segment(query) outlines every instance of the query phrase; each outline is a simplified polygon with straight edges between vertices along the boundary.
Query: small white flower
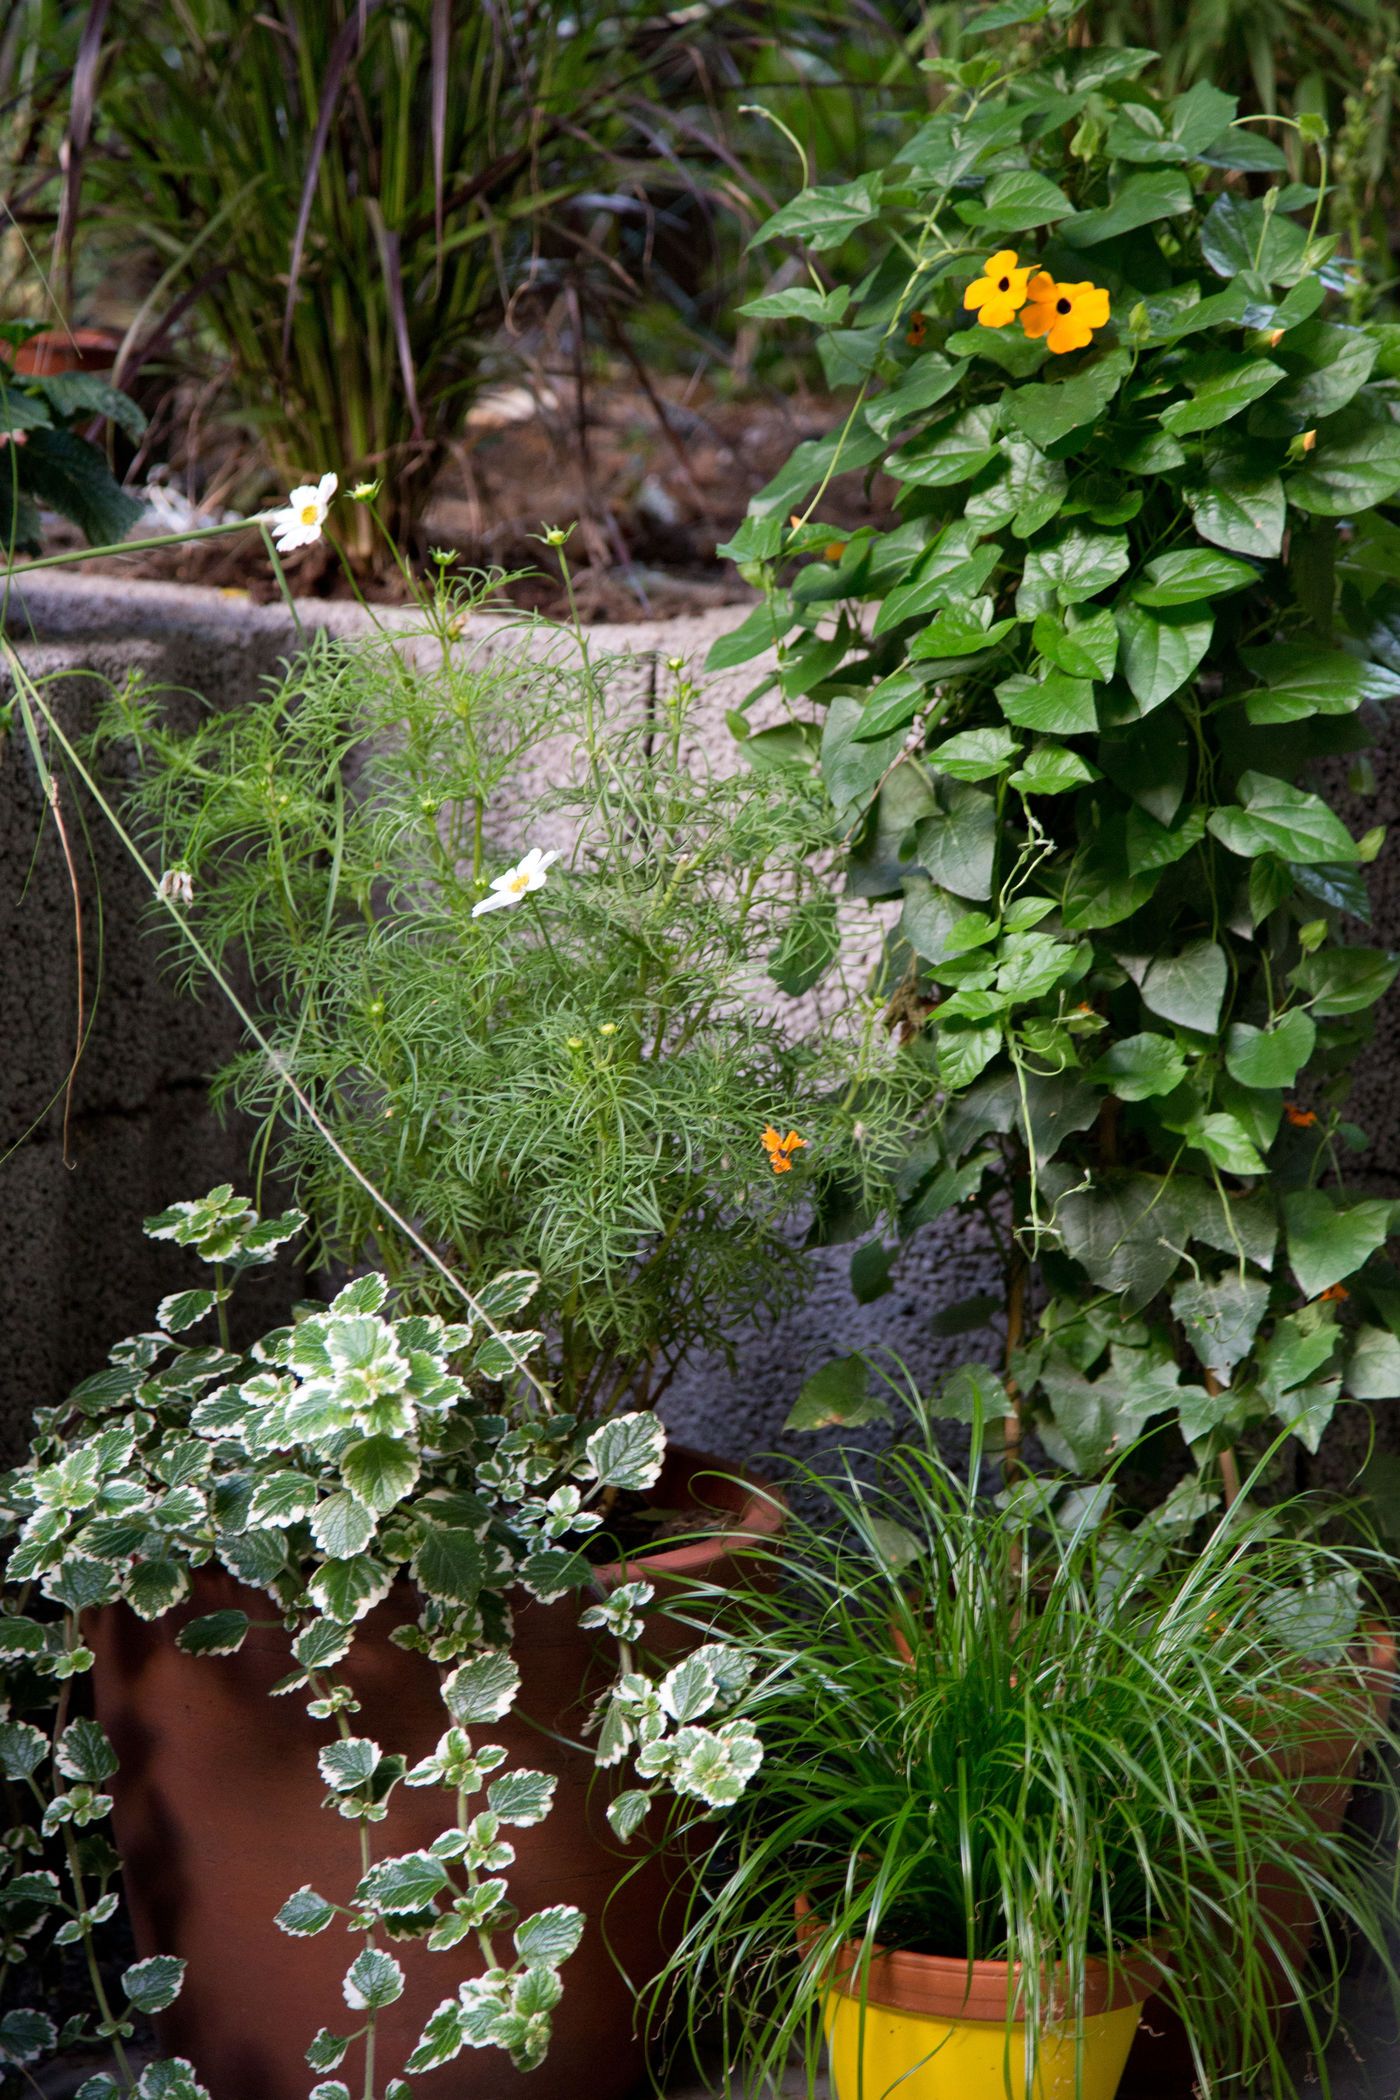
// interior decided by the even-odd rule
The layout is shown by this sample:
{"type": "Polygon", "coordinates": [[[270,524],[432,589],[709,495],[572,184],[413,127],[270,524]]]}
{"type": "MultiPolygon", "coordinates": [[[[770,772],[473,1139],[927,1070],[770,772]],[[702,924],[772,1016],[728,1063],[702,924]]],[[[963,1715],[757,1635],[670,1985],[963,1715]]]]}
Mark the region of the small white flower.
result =
{"type": "Polygon", "coordinates": [[[516,904],[526,895],[544,886],[548,868],[559,856],[557,851],[532,848],[517,865],[492,880],[489,894],[474,906],[472,916],[477,917],[484,913],[516,904]]]}
{"type": "Polygon", "coordinates": [[[193,905],[194,897],[192,877],[188,869],[180,866],[162,872],[157,887],[157,895],[161,900],[187,907],[193,905]]]}
{"type": "Polygon", "coordinates": [[[316,485],[306,484],[292,488],[286,506],[268,514],[268,522],[272,525],[275,544],[279,552],[291,551],[314,543],[319,540],[330,505],[338,486],[338,476],[333,473],[325,473],[316,485]]]}

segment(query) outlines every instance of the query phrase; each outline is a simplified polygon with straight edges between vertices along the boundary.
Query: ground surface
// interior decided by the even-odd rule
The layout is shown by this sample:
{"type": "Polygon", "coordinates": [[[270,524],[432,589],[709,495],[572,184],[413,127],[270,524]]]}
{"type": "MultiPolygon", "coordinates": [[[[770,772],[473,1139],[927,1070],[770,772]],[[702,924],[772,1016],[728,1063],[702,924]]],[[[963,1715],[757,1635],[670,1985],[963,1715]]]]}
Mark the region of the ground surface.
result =
{"type": "MultiPolygon", "coordinates": [[[[422,547],[450,547],[470,566],[532,572],[508,586],[513,603],[556,613],[564,606],[552,560],[536,538],[544,524],[577,527],[569,550],[585,620],[622,623],[696,613],[746,595],[731,566],[715,552],[735,531],[752,497],[787,460],[798,443],[827,434],[841,411],[824,396],[750,393],[733,399],[698,383],[662,382],[648,393],[624,374],[590,380],[583,395],[561,379],[536,390],[506,386],[483,398],[436,480],[417,537],[422,547]]],[[[240,536],[93,564],[94,571],[208,585],[266,602],[278,593],[259,537],[240,536]]],[[[245,513],[250,491],[227,480],[216,456],[169,472],[162,481],[176,509],[168,523],[143,524],[141,533],[176,529],[179,506],[193,502],[190,524],[245,513]]],[[[819,515],[839,534],[884,515],[879,481],[868,491],[862,473],[838,477],[824,493],[819,515]]],[[[324,543],[287,558],[287,577],[298,596],[349,596],[349,588],[337,558],[324,543]]],[[[403,595],[401,580],[388,562],[363,580],[370,597],[391,602],[403,595]]],[[[44,537],[46,554],[81,545],[76,532],[55,521],[44,537]]]]}
{"type": "MultiPolygon", "coordinates": [[[[1328,2058],[1331,2100],[1400,2100],[1400,2038],[1363,1983],[1349,1990],[1350,2035],[1335,2044],[1328,2058]]],[[[45,2100],[69,2100],[80,2082],[99,2066],[94,2060],[79,2064],[72,2059],[40,2076],[38,2088],[45,2100]]],[[[723,2082],[717,2077],[704,2082],[682,2080],[670,2088],[669,2100],[719,2100],[723,2082]]],[[[805,2078],[793,2071],[774,2100],[807,2100],[805,2078]]],[[[1304,2076],[1304,2093],[1321,2095],[1321,2080],[1300,2063],[1304,2076]]],[[[829,2086],[822,2080],[814,2100],[829,2100],[829,2086]]],[[[1124,2086],[1117,2100],[1137,2100],[1124,2086]]]]}

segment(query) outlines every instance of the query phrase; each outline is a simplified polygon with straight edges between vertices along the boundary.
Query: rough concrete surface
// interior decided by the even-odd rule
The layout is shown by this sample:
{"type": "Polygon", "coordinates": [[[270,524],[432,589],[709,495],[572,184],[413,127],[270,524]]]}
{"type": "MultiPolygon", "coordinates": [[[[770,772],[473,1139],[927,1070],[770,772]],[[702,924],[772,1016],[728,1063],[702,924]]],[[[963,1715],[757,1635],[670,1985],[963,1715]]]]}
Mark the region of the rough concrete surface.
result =
{"type": "MultiPolygon", "coordinates": [[[[184,1270],[174,1250],[142,1241],[138,1221],[148,1210],[239,1172],[238,1134],[221,1131],[205,1106],[204,1081],[228,1053],[236,1031],[218,1007],[183,1000],[164,978],[137,877],[99,820],[75,843],[82,862],[89,997],[101,979],[74,1096],[72,1166],[63,1165],[61,1087],[73,1047],[74,933],[68,879],[52,824],[45,824],[27,883],[40,806],[33,765],[18,733],[0,749],[0,1040],[6,1048],[0,1102],[0,1184],[0,1271],[9,1375],[0,1391],[0,1440],[17,1449],[32,1404],[58,1396],[73,1376],[96,1365],[110,1340],[149,1320],[155,1296],[184,1270]]],[[[902,1354],[921,1379],[968,1351],[966,1340],[934,1344],[927,1326],[937,1308],[992,1282],[989,1251],[963,1216],[929,1227],[904,1260],[895,1292],[866,1309],[855,1306],[847,1285],[847,1249],[817,1254],[809,1302],[779,1327],[735,1338],[735,1368],[718,1353],[693,1360],[671,1390],[665,1411],[676,1432],[730,1460],[773,1449],[803,1373],[830,1356],[879,1339],[902,1354]]],[[[15,581],[7,631],[34,673],[64,671],[63,716],[76,727],[90,723],[100,680],[138,671],[159,686],[189,689],[221,707],[246,702],[298,640],[288,613],[209,590],[51,572],[15,581]]],[[[737,609],[591,631],[591,648],[632,659],[621,675],[639,701],[673,656],[699,668],[712,639],[736,624],[737,609]]],[[[1375,1049],[1359,1068],[1356,1117],[1374,1136],[1368,1168],[1377,1188],[1400,1195],[1400,1105],[1392,1002],[1375,1049]]],[[[724,717],[751,687],[757,665],[708,677],[695,732],[702,755],[727,768],[733,751],[724,717]]],[[[1363,811],[1368,825],[1400,810],[1400,731],[1379,725],[1378,796],[1363,811]]],[[[1400,861],[1392,848],[1372,872],[1379,939],[1400,940],[1400,861]]],[[[461,646],[490,654],[519,642],[516,623],[482,615],[467,626],[461,646]]],[[[365,617],[354,605],[305,603],[304,624],[357,632],[365,617]]]]}
{"type": "MultiPolygon", "coordinates": [[[[24,886],[42,804],[28,750],[15,734],[0,757],[0,1031],[9,1049],[0,1095],[0,1146],[19,1146],[0,1171],[0,1273],[10,1335],[9,1376],[0,1392],[0,1439],[17,1452],[32,1405],[58,1397],[72,1379],[99,1362],[109,1341],[150,1320],[156,1297],[186,1273],[176,1250],[142,1241],[138,1221],[153,1208],[240,1172],[239,1134],[221,1129],[206,1106],[205,1081],[232,1049],[237,1029],[215,1003],[196,1004],[176,994],[163,970],[140,879],[99,818],[80,840],[89,993],[101,981],[74,1093],[72,1168],[63,1167],[61,1088],[73,1047],[75,950],[69,877],[51,821],[42,828],[32,879],[24,886]]],[[[222,707],[247,701],[297,643],[287,612],[188,587],[47,574],[16,586],[8,633],[34,675],[62,672],[63,719],[74,731],[91,725],[103,681],[137,673],[158,687],[189,690],[222,707]]],[[[860,1342],[888,1341],[924,1375],[940,1360],[925,1331],[931,1310],[990,1281],[986,1252],[960,1221],[913,1252],[896,1295],[862,1311],[849,1297],[846,1249],[817,1255],[813,1294],[798,1320],[738,1339],[735,1369],[718,1353],[688,1366],[665,1409],[677,1432],[728,1460],[771,1449],[805,1371],[860,1342]]],[[[613,672],[640,707],[668,657],[700,667],[713,638],[735,624],[736,610],[592,631],[592,648],[629,659],[613,672]]],[[[698,759],[726,769],[735,761],[724,712],[742,700],[758,673],[751,667],[709,678],[695,725],[698,759]]],[[[490,654],[519,643],[515,623],[486,616],[468,625],[461,646],[490,654]]],[[[365,618],[353,605],[302,606],[304,624],[355,632],[365,618]]]]}

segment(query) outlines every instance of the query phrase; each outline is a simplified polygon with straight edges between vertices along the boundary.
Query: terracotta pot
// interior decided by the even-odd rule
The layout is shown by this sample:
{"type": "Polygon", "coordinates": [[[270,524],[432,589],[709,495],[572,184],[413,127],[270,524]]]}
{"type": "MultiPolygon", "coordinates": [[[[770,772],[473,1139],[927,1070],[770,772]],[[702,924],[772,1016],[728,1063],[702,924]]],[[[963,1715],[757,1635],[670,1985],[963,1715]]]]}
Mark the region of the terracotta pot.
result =
{"type": "MultiPolygon", "coordinates": [[[[1184,2026],[1173,2008],[1155,2000],[1148,2005],[1128,2066],[1127,2091],[1133,2100],[1179,2100],[1193,2090],[1194,2074],[1184,2026]]],[[[1321,1836],[1335,1836],[1344,1821],[1365,1744],[1354,1732],[1339,1727],[1335,1733],[1309,1740],[1300,1758],[1297,1776],[1300,1793],[1321,1836]]],[[[1287,1948],[1295,1966],[1307,1953],[1312,1940],[1311,1909],[1304,1886],[1297,1876],[1273,1868],[1259,1878],[1258,1910],[1287,1948]]],[[[1371,1625],[1353,1653],[1365,1663],[1378,1730],[1385,1725],[1396,1684],[1397,1641],[1389,1627],[1371,1625]]],[[[1293,2009],[1292,1999],[1278,1960],[1264,1951],[1275,1981],[1275,2020],[1280,2031],[1293,2009]]]]}
{"type": "MultiPolygon", "coordinates": [[[[848,1941],[837,1955],[823,2013],[836,2100],[1006,2100],[1025,2100],[1024,2025],[1009,2017],[1019,1983],[1020,1965],[926,1955],[908,1950],[875,1949],[864,1967],[860,1945],[848,1941]]],[[[1082,2013],[1072,2021],[1051,2021],[1042,2036],[1032,2100],[1113,2100],[1156,1969],[1146,1957],[1114,1965],[1088,1960],[1082,2013]]],[[[810,1950],[817,1926],[809,1905],[798,1899],[798,1944],[810,1950]]]]}
{"type": "MultiPolygon", "coordinates": [[[[219,1573],[199,1572],[189,1604],[150,1625],[118,1606],[100,1613],[94,1635],[96,1709],[121,1758],[113,1814],[139,1953],[174,1952],[189,1962],[184,1990],[160,2023],[162,2045],[191,2059],[216,2100],[303,2100],[312,2082],[303,2054],[319,2025],[350,2032],[361,2023],[345,2006],[340,1983],[359,1942],[335,1924],[313,1939],[289,1939],[273,1922],[280,1904],[302,1883],[345,1903],[360,1875],[358,1827],[326,1809],[315,1757],[329,1733],[306,1716],[303,1698],[267,1696],[289,1665],[285,1635],[254,1628],[236,1656],[191,1658],[174,1645],[184,1621],[233,1603],[266,1620],[269,1601],[219,1573]]],[[[547,2064],[523,2078],[498,2050],[468,2051],[452,2065],[412,2080],[415,2100],[622,2100],[645,2075],[644,2041],[635,2034],[633,1996],[617,1962],[640,1984],[666,1956],[662,1917],[669,1880],[656,1859],[631,1876],[604,1918],[609,1897],[638,1857],[613,1840],[604,1812],[623,1775],[596,1775],[589,1754],[552,1740],[553,1731],[577,1738],[593,1695],[607,1679],[605,1652],[577,1628],[577,1598],[546,1606],[526,1601],[517,1612],[513,1650],[524,1680],[515,1712],[475,1735],[505,1745],[511,1761],[558,1774],[554,1810],[539,1828],[514,1831],[510,1894],[523,1915],[556,1901],[578,1904],[590,1923],[567,1967],[547,2064]]],[[[447,1724],[435,1667],[386,1638],[416,1607],[406,1586],[367,1617],[343,1673],[362,1703],[353,1727],[413,1761],[431,1751],[447,1724]]],[[[744,1538],[773,1538],[783,1520],[776,1500],[707,1474],[710,1462],[674,1447],[656,1492],[659,1505],[732,1511],[732,1521],[703,1541],[598,1568],[602,1585],[637,1579],[731,1581],[744,1538]]],[[[431,2011],[483,1965],[472,1944],[439,1954],[412,1940],[393,1947],[407,1978],[403,1999],[379,2015],[380,2059],[387,2073],[401,2069],[431,2011]]],[[[452,1821],[449,1801],[436,1789],[397,1789],[386,1823],[367,1826],[376,1857],[427,1846],[452,1821]]],[[[695,1636],[662,1620],[652,1645],[680,1653],[695,1636]]]]}
{"type": "Polygon", "coordinates": [[[81,328],[44,331],[30,336],[12,351],[6,344],[0,354],[13,360],[16,373],[45,377],[68,372],[96,372],[111,369],[120,347],[120,339],[107,329],[81,328]]]}

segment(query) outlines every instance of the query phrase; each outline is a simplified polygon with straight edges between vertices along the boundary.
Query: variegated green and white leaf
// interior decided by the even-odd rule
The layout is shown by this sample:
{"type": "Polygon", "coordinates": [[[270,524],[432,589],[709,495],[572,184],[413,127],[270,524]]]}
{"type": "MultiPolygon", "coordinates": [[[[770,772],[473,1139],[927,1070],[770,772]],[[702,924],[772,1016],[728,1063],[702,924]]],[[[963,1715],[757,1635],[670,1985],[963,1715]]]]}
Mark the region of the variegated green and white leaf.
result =
{"type": "Polygon", "coordinates": [[[189,1568],[183,1563],[167,1557],[138,1563],[129,1573],[122,1593],[133,1611],[144,1620],[155,1620],[188,1595],[190,1583],[189,1568]]]}
{"type": "Polygon", "coordinates": [[[476,1657],[463,1664],[448,1677],[443,1686],[443,1699],[452,1718],[463,1727],[499,1720],[512,1708],[520,1687],[520,1669],[508,1652],[499,1650],[476,1657]]]}
{"type": "Polygon", "coordinates": [[[352,1494],[340,1491],[319,1502],[312,1519],[312,1535],[323,1553],[336,1560],[350,1559],[362,1553],[374,1537],[376,1526],[375,1515],[352,1494]]]}
{"type": "Polygon", "coordinates": [[[516,1929],[514,1937],[517,1954],[528,1967],[555,1967],[567,1960],[578,1947],[584,1928],[584,1914],[574,1906],[561,1904],[548,1907],[523,1921],[516,1929]]]}
{"type": "Polygon", "coordinates": [[[172,1335],[180,1334],[198,1324],[212,1312],[216,1305],[226,1301],[231,1294],[228,1290],[190,1289],[166,1295],[159,1304],[156,1316],[161,1328],[172,1335]]]}
{"type": "Polygon", "coordinates": [[[318,1764],[323,1780],[335,1792],[351,1792],[367,1783],[372,1777],[382,1755],[379,1744],[369,1738],[350,1737],[324,1745],[318,1755],[318,1764]]]}
{"type": "Polygon", "coordinates": [[[37,2062],[54,2051],[57,2045],[57,2031],[51,2019],[42,2012],[27,2008],[15,2008],[0,2017],[0,2063],[16,2066],[26,2066],[37,2062]]]}
{"type": "Polygon", "coordinates": [[[513,1769],[502,1774],[489,1785],[487,1796],[490,1810],[501,1822],[524,1828],[533,1826],[543,1821],[550,1811],[557,1783],[555,1776],[528,1769],[513,1769]]]}
{"type": "Polygon", "coordinates": [[[660,1476],[666,1447],[665,1428],[653,1414],[630,1413],[618,1416],[599,1426],[587,1439],[585,1449],[588,1473],[605,1487],[638,1493],[654,1486],[660,1476]]]}
{"type": "Polygon", "coordinates": [[[149,2014],[164,2010],[176,2000],[182,1986],[186,1965],[183,1959],[163,1954],[147,1958],[126,1969],[121,1978],[122,1987],[131,2005],[140,2011],[149,2014]]]}
{"type": "Polygon", "coordinates": [[[398,1962],[383,1950],[367,1947],[355,1959],[345,1977],[342,1988],[346,2002],[352,2010],[377,2010],[396,2001],[402,1994],[404,1987],[404,1973],[398,1962]]]}
{"type": "MultiPolygon", "coordinates": [[[[330,1925],[336,1915],[336,1908],[307,1884],[288,1897],[276,1914],[276,1922],[282,1931],[293,1937],[308,1937],[318,1934],[330,1925]]],[[[313,2068],[333,2068],[339,2057],[332,2062],[313,2064],[313,2068]]]]}

